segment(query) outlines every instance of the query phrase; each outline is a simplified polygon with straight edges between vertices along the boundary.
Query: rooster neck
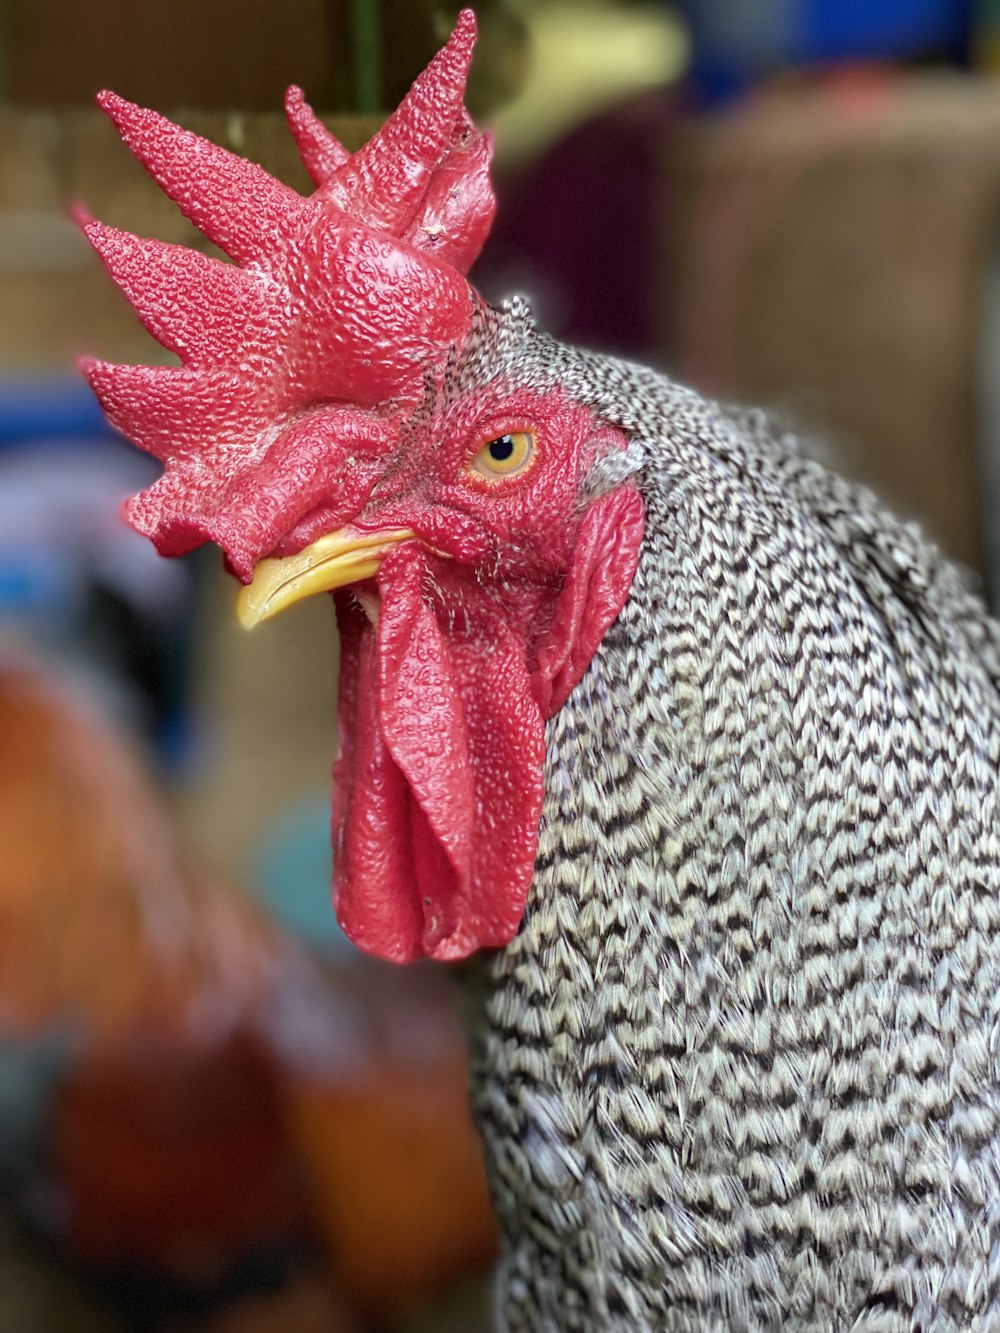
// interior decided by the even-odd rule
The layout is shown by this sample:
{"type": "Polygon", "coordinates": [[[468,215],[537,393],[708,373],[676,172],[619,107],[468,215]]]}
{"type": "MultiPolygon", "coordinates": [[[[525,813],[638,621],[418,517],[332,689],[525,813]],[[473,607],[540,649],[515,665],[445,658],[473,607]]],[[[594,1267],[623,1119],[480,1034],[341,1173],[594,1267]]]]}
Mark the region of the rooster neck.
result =
{"type": "Polygon", "coordinates": [[[887,1271],[915,1274],[893,1291],[903,1329],[933,1296],[941,1274],[967,1292],[978,1259],[970,1241],[1000,1183],[990,1144],[1000,1132],[1000,1097],[983,1040],[1000,977],[1000,655],[996,628],[939,557],[850,487],[739,422],[703,406],[701,420],[672,417],[662,456],[644,479],[648,536],[631,597],[566,706],[549,722],[546,790],[535,878],[520,935],[473,968],[472,1090],[504,1245],[499,1284],[500,1328],[592,1330],[829,1327],[852,1321],[887,1271]],[[969,1192],[956,1195],[950,1162],[970,1161],[969,1192]],[[961,974],[961,1005],[953,1003],[944,959],[961,974]],[[947,1255],[932,1249],[947,1233],[947,1255]]]}
{"type": "MultiPolygon", "coordinates": [[[[637,821],[657,814],[637,810],[640,740],[623,720],[628,703],[632,638],[648,609],[641,570],[628,608],[608,636],[569,703],[549,724],[546,793],[535,875],[523,929],[507,949],[471,962],[464,971],[468,994],[474,1112],[482,1135],[499,1223],[507,1241],[503,1279],[511,1328],[518,1327],[519,1291],[528,1309],[567,1321],[558,1327],[618,1328],[608,1317],[606,1272],[620,1262],[600,1220],[610,1204],[592,1173],[594,1158],[604,1155],[594,1111],[612,1106],[622,1092],[623,1077],[638,1091],[649,1077],[636,1059],[636,1025],[662,1028],[662,1012],[638,1013],[633,1000],[646,992],[661,963],[662,941],[658,936],[656,844],[663,830],[651,829],[652,840],[630,860],[627,889],[621,884],[622,852],[637,821]]],[[[525,1328],[548,1326],[523,1315],[525,1328]]],[[[659,1120],[649,1131],[661,1136],[659,1120]]]]}

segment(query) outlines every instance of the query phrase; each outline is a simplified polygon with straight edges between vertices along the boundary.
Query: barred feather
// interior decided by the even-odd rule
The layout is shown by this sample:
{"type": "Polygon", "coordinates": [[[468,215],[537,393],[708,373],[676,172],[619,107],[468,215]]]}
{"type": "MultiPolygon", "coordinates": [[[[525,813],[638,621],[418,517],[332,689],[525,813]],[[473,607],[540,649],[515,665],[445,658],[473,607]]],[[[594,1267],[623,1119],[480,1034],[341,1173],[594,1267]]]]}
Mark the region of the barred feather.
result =
{"type": "Polygon", "coordinates": [[[1000,632],[955,569],[865,492],[828,473],[760,416],[732,414],[644,370],[574,351],[530,332],[517,312],[505,315],[476,359],[479,373],[540,387],[556,383],[634,436],[627,462],[648,506],[645,548],[629,601],[567,705],[549,724],[545,803],[534,884],[522,933],[478,968],[473,1033],[473,1092],[504,1241],[496,1304],[500,1330],[936,1330],[1000,1328],[1000,674],[1000,632]]]}

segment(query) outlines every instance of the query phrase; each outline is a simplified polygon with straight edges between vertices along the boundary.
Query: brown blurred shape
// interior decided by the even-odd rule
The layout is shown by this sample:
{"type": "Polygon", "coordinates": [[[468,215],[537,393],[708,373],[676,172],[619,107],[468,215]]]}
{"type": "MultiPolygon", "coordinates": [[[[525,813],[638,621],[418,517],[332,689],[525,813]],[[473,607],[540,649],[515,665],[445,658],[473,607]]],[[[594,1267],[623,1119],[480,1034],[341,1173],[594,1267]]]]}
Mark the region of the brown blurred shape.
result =
{"type": "Polygon", "coordinates": [[[91,1039],[112,1041],[141,1025],[209,1047],[251,1017],[282,969],[304,962],[297,947],[281,937],[248,902],[185,863],[162,803],[139,756],[110,727],[84,695],[57,683],[33,666],[10,661],[0,671],[0,959],[0,1017],[6,1029],[29,1034],[66,1015],[91,1039]]]}
{"type": "MultiPolygon", "coordinates": [[[[7,98],[17,106],[39,108],[91,106],[96,91],[107,86],[132,100],[167,111],[177,108],[271,111],[280,106],[287,85],[300,84],[318,108],[345,113],[358,107],[353,0],[171,0],[167,3],[138,3],[134,0],[32,0],[3,7],[7,98]]],[[[456,0],[368,0],[371,27],[378,38],[377,71],[383,109],[396,106],[417,74],[441,46],[463,5],[456,0]]],[[[510,0],[480,0],[475,6],[482,36],[473,74],[469,106],[477,116],[513,96],[524,73],[524,28],[510,0]]]]}
{"type": "Polygon", "coordinates": [[[35,0],[5,7],[8,97],[16,104],[35,107],[90,105],[100,87],[110,87],[132,100],[163,107],[270,109],[280,105],[286,84],[298,82],[325,104],[349,108],[349,67],[335,58],[334,26],[342,6],[318,0],[185,0],[149,4],[126,0],[91,0],[80,4],[57,0],[35,0]]]}
{"type": "Polygon", "coordinates": [[[22,1042],[61,1031],[68,1039],[67,1062],[49,1106],[45,1172],[66,1202],[58,1239],[75,1261],[98,1273],[143,1272],[190,1290],[214,1289],[256,1251],[323,1251],[330,1294],[363,1319],[399,1317],[490,1263],[495,1242],[483,1164],[467,1105],[464,1042],[451,981],[442,970],[401,970],[358,960],[334,970],[264,917],[247,896],[206,876],[182,855],[169,813],[143,759],[82,692],[25,660],[0,661],[0,1036],[22,1042]]]}

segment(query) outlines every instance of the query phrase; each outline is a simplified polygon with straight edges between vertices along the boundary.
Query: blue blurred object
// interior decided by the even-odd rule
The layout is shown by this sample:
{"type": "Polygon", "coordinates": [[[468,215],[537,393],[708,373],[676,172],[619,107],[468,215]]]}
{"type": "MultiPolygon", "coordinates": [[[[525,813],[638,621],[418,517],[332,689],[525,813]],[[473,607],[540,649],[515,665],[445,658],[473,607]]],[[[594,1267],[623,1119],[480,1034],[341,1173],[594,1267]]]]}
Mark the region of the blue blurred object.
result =
{"type": "Polygon", "coordinates": [[[14,1198],[18,1205],[36,1224],[53,1231],[61,1220],[52,1213],[58,1197],[45,1183],[46,1140],[50,1134],[50,1109],[54,1093],[79,1052],[79,1034],[72,1031],[70,1025],[57,1025],[40,1034],[32,1042],[0,1037],[0,1121],[4,1131],[0,1139],[0,1187],[7,1198],[14,1198]]]}
{"type": "Polygon", "coordinates": [[[964,63],[968,51],[971,21],[971,0],[758,0],[752,5],[743,0],[680,0],[679,8],[690,26],[694,48],[692,80],[701,97],[715,101],[734,95],[758,79],[782,67],[838,61],[916,59],[934,57],[964,63]]]}
{"type": "Polygon", "coordinates": [[[835,59],[909,59],[937,55],[961,60],[966,54],[971,18],[968,0],[851,0],[812,0],[799,6],[798,59],[808,61],[835,59]]]}
{"type": "Polygon", "coordinates": [[[82,377],[67,374],[42,376],[0,376],[0,446],[14,442],[20,443],[45,437],[57,437],[62,440],[113,435],[93,393],[82,377]]]}
{"type": "Polygon", "coordinates": [[[283,928],[334,961],[344,961],[357,955],[357,951],[340,929],[330,902],[332,870],[329,795],[325,790],[278,814],[256,850],[251,871],[252,886],[258,899],[283,928]]]}
{"type": "Polygon", "coordinates": [[[0,377],[0,646],[10,641],[85,677],[122,719],[147,732],[165,763],[175,768],[189,757],[189,732],[186,706],[193,571],[191,562],[163,561],[146,540],[125,526],[119,511],[126,496],[152,483],[160,469],[156,462],[126,445],[109,429],[89,388],[79,375],[0,377]]]}

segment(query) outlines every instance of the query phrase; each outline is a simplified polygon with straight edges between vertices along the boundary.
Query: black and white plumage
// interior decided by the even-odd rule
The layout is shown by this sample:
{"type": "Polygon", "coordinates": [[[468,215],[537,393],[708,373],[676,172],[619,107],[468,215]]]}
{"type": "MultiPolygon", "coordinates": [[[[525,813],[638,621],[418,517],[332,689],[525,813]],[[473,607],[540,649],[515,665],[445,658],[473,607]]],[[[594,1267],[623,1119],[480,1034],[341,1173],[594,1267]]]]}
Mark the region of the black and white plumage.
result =
{"type": "Polygon", "coordinates": [[[467,970],[473,983],[473,1091],[504,1240],[497,1305],[500,1330],[1000,1330],[998,1109],[1000,632],[954,568],[866,494],[811,461],[761,417],[719,409],[648,371],[575,351],[536,334],[521,304],[490,314],[463,277],[489,226],[488,140],[472,132],[460,102],[476,25],[470,11],[384,132],[350,157],[292,91],[289,114],[306,163],[323,183],[305,200],[243,161],[114,96],[103,101],[141,160],[234,265],[83,222],[89,236],[147,324],[185,363],[175,368],[87,365],[111,419],[167,464],[164,476],[128,506],[133,521],[171,555],[213,538],[245,581],[241,605],[248,625],[310,591],[335,591],[342,628],[335,893],[340,920],[358,945],[398,961],[497,950],[467,970]],[[485,449],[518,435],[540,456],[506,494],[475,471],[485,449]],[[641,491],[646,525],[635,579],[614,542],[630,523],[628,560],[637,553],[639,500],[622,485],[641,491]]]}
{"type": "Polygon", "coordinates": [[[535,878],[522,931],[507,948],[472,968],[473,1096],[504,1241],[496,1298],[500,1330],[1000,1330],[1000,632],[954,567],[866,493],[808,459],[760,414],[728,412],[644,370],[578,352],[535,334],[516,302],[501,318],[479,365],[492,376],[542,388],[554,382],[631,436],[630,450],[597,466],[591,492],[630,480],[642,490],[648,516],[643,551],[629,600],[567,704],[549,723],[546,795],[535,878]]]}

